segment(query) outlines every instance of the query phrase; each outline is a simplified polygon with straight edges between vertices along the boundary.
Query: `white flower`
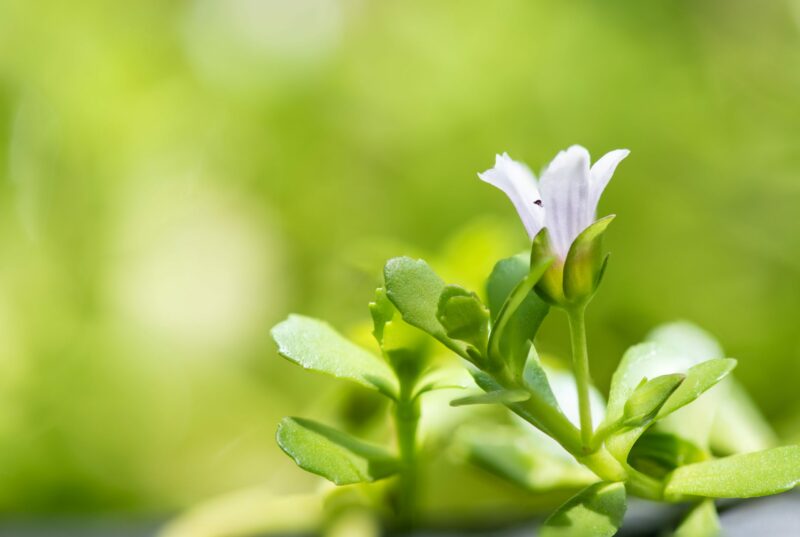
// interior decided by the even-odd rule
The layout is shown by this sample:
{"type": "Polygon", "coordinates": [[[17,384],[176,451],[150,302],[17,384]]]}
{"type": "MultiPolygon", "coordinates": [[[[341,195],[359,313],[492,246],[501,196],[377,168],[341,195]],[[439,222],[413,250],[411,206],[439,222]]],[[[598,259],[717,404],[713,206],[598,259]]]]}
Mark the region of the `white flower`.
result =
{"type": "Polygon", "coordinates": [[[477,175],[480,179],[502,190],[512,201],[531,239],[535,238],[543,227],[547,228],[554,253],[562,260],[566,259],[570,247],[579,234],[595,221],[597,206],[601,195],[617,166],[630,152],[625,149],[612,151],[603,156],[590,169],[590,155],[583,146],[573,145],[557,155],[544,171],[539,182],[527,166],[511,159],[506,152],[496,156],[495,167],[477,175]]]}

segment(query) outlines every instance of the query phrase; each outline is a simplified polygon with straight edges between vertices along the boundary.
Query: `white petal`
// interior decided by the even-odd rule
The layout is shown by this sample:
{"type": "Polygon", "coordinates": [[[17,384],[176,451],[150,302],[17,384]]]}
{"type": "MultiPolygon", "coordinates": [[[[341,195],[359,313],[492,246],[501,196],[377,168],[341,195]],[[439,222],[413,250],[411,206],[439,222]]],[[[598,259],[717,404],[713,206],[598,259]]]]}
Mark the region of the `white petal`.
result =
{"type": "Polygon", "coordinates": [[[502,155],[497,155],[494,168],[478,174],[479,178],[505,192],[515,207],[528,233],[532,240],[539,232],[544,225],[544,211],[541,204],[541,198],[537,186],[535,176],[525,165],[510,158],[506,152],[502,155]]]}
{"type": "Polygon", "coordinates": [[[569,248],[576,237],[592,223],[594,215],[590,203],[589,181],[590,175],[589,163],[590,159],[588,151],[581,146],[575,145],[557,155],[544,172],[540,182],[540,186],[546,218],[545,223],[555,251],[562,259],[566,258],[569,248]]]}
{"type": "Polygon", "coordinates": [[[596,215],[596,211],[599,200],[604,190],[611,178],[617,166],[630,152],[628,149],[620,149],[609,152],[597,161],[591,168],[590,193],[590,206],[593,219],[596,215]]]}

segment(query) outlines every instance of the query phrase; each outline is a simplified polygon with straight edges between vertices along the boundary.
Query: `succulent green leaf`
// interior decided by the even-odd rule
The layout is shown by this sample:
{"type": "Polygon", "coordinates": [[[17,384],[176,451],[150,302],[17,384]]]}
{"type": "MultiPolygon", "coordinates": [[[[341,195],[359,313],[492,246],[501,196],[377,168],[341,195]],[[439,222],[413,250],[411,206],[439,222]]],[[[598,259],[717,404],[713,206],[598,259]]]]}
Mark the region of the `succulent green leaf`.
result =
{"type": "Polygon", "coordinates": [[[523,381],[526,387],[541,398],[547,404],[557,411],[562,412],[550,385],[547,375],[541,364],[539,357],[532,345],[523,372],[523,381]]]}
{"type": "Polygon", "coordinates": [[[624,408],[624,422],[626,426],[638,426],[650,421],[679,387],[686,377],[681,374],[670,374],[657,377],[648,381],[644,380],[627,401],[624,408]]]}
{"type": "Polygon", "coordinates": [[[708,456],[702,450],[692,443],[671,433],[646,431],[635,443],[626,456],[628,463],[634,468],[647,475],[658,479],[662,479],[677,467],[706,460],[708,456]]]}
{"type": "Polygon", "coordinates": [[[449,285],[444,288],[438,304],[437,318],[444,329],[448,337],[465,342],[475,348],[479,354],[485,354],[488,342],[489,332],[489,312],[474,292],[469,291],[459,286],[449,285]]]}
{"type": "Polygon", "coordinates": [[[601,239],[608,226],[616,215],[610,215],[598,220],[584,230],[575,240],[571,246],[564,265],[563,282],[564,294],[569,300],[578,301],[590,298],[597,288],[604,264],[601,245],[601,239]]]}
{"type": "Polygon", "coordinates": [[[530,263],[529,255],[524,254],[520,254],[507,258],[503,259],[496,263],[487,281],[486,288],[488,300],[488,304],[491,314],[491,320],[494,322],[510,294],[513,290],[527,275],[529,271],[530,263]]]}
{"type": "Polygon", "coordinates": [[[468,359],[473,359],[467,353],[464,345],[450,339],[437,317],[439,301],[446,284],[430,267],[424,260],[415,260],[408,257],[398,257],[388,261],[384,269],[384,277],[387,296],[401,314],[404,320],[409,324],[429,334],[460,355],[468,359]]]}
{"type": "Polygon", "coordinates": [[[736,359],[720,358],[706,361],[691,368],[686,372],[686,377],[660,409],[656,419],[660,419],[697,399],[701,395],[720,381],[736,367],[736,359]]]}
{"type": "Polygon", "coordinates": [[[383,360],[346,339],[325,322],[299,315],[290,315],[288,319],[275,326],[270,333],[278,346],[278,351],[280,355],[305,368],[355,382],[369,388],[376,389],[388,396],[397,392],[397,382],[391,370],[383,360]]]}
{"type": "Polygon", "coordinates": [[[721,498],[750,498],[780,493],[794,488],[800,481],[800,445],[791,445],[753,453],[735,455],[711,461],[696,463],[677,468],[666,481],[665,496],[669,499],[681,499],[687,496],[695,496],[721,498]]]}
{"type": "Polygon", "coordinates": [[[338,485],[343,485],[364,482],[370,482],[391,476],[399,471],[399,461],[383,448],[362,441],[346,433],[310,420],[286,417],[282,420],[277,431],[277,441],[282,450],[294,460],[296,464],[305,470],[323,477],[338,485]]]}
{"type": "Polygon", "coordinates": [[[626,496],[624,484],[601,482],[586,488],[571,499],[546,520],[540,533],[541,537],[611,537],[616,534],[622,522],[626,507],[626,496]]]}
{"type": "Polygon", "coordinates": [[[625,354],[612,378],[607,412],[606,425],[616,422],[622,418],[625,404],[644,378],[651,378],[672,373],[685,372],[686,378],[660,409],[656,419],[660,419],[691,402],[722,379],[735,365],[735,359],[717,359],[704,362],[695,356],[690,356],[676,348],[658,342],[648,342],[631,347],[625,354]]]}
{"type": "Polygon", "coordinates": [[[624,414],[624,405],[639,385],[643,379],[656,377],[662,375],[677,372],[682,366],[686,368],[691,367],[696,361],[689,359],[681,360],[677,352],[666,346],[655,343],[643,343],[629,348],[625,353],[612,378],[607,408],[606,422],[610,423],[620,420],[624,414]]]}
{"type": "Polygon", "coordinates": [[[499,390],[493,392],[476,394],[456,399],[450,402],[450,406],[456,407],[461,406],[481,404],[509,404],[523,402],[530,399],[530,394],[524,390],[499,390]]]}
{"type": "Polygon", "coordinates": [[[673,535],[673,537],[718,537],[721,533],[721,528],[716,508],[714,504],[713,500],[704,500],[691,508],[682,522],[673,535]]]}
{"type": "MultiPolygon", "coordinates": [[[[552,263],[552,258],[548,257],[537,260],[529,267],[525,276],[510,291],[496,317],[489,340],[489,356],[498,364],[503,362],[510,363],[514,372],[521,372],[528,354],[531,343],[549,310],[549,306],[532,290],[552,263]]],[[[495,290],[495,302],[500,298],[495,290]]]]}

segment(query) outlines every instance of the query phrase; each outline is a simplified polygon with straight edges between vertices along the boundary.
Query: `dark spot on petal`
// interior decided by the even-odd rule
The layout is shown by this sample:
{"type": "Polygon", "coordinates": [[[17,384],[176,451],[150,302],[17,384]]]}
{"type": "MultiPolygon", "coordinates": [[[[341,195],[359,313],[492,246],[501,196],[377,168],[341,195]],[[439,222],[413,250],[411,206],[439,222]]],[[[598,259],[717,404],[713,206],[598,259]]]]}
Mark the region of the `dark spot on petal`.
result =
{"type": "Polygon", "coordinates": [[[542,200],[535,200],[533,203],[538,206],[541,207],[543,206],[542,200]]]}

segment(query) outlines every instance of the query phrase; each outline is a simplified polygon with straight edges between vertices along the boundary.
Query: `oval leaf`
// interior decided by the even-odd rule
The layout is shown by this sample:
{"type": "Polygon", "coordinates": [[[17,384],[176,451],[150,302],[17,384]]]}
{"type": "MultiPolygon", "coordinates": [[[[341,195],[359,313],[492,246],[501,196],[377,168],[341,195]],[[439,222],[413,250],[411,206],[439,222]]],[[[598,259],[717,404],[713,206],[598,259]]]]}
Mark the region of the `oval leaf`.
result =
{"type": "Polygon", "coordinates": [[[611,537],[616,534],[622,522],[626,509],[626,497],[625,488],[622,483],[612,483],[602,482],[593,485],[585,489],[572,498],[557,511],[547,519],[541,531],[541,537],[611,537]]]}
{"type": "Polygon", "coordinates": [[[475,348],[481,355],[485,354],[488,341],[489,329],[489,313],[476,294],[459,286],[449,285],[444,288],[437,309],[437,318],[444,329],[448,337],[465,342],[475,348]]]}
{"type": "Polygon", "coordinates": [[[477,394],[456,399],[450,402],[450,406],[456,407],[460,406],[480,404],[509,404],[523,402],[530,399],[530,395],[527,391],[521,390],[500,390],[492,392],[477,394]]]}
{"type": "Polygon", "coordinates": [[[706,391],[718,383],[734,369],[737,362],[733,359],[721,358],[707,361],[690,368],[686,373],[686,378],[676,389],[659,411],[656,419],[660,419],[668,415],[695,400],[706,391]]]}
{"type": "Polygon", "coordinates": [[[648,381],[644,381],[634,392],[625,404],[624,411],[624,422],[626,426],[636,426],[641,425],[651,420],[670,397],[679,387],[686,377],[681,374],[671,374],[657,377],[648,381]]]}
{"type": "Polygon", "coordinates": [[[718,537],[721,532],[721,528],[715,505],[713,500],[705,500],[692,508],[675,532],[673,537],[718,537]]]}
{"type": "MultiPolygon", "coordinates": [[[[549,310],[549,306],[532,290],[553,261],[548,257],[540,260],[528,268],[525,275],[513,288],[509,289],[493,324],[489,340],[490,357],[497,363],[506,363],[511,365],[514,372],[520,371],[524,366],[531,343],[549,310]]],[[[510,279],[494,286],[504,288],[511,283],[510,279]]],[[[513,277],[519,268],[519,261],[514,261],[513,277]]],[[[499,301],[498,290],[495,290],[495,302],[499,301]]],[[[513,272],[509,272],[506,276],[511,276],[513,272]]],[[[498,275],[504,275],[502,270],[498,275]]]]}
{"type": "Polygon", "coordinates": [[[424,260],[415,260],[408,257],[398,257],[388,261],[384,268],[385,285],[387,296],[401,314],[404,321],[413,326],[420,329],[429,334],[463,357],[470,359],[463,344],[454,341],[448,337],[437,316],[440,297],[446,286],[444,282],[430,267],[424,260]]]}
{"type": "Polygon", "coordinates": [[[789,490],[800,482],[800,445],[781,447],[759,452],[737,455],[711,461],[692,464],[677,468],[668,479],[664,494],[668,498],[679,499],[685,496],[697,496],[723,498],[748,498],[775,494],[789,490]]]}
{"type": "Polygon", "coordinates": [[[282,450],[292,458],[296,464],[305,470],[323,477],[338,485],[375,481],[395,474],[399,469],[399,462],[389,453],[382,448],[362,441],[348,434],[313,421],[299,418],[283,418],[277,432],[277,441],[282,450]]]}
{"type": "Polygon", "coordinates": [[[503,259],[496,263],[487,281],[486,286],[489,307],[492,321],[496,319],[504,304],[514,288],[526,277],[529,271],[529,256],[525,254],[520,254],[515,256],[503,259]]]}
{"type": "Polygon", "coordinates": [[[694,370],[697,365],[708,363],[695,356],[668,345],[655,342],[647,342],[631,347],[624,355],[612,378],[610,390],[606,423],[612,423],[620,419],[624,413],[624,405],[639,385],[643,379],[677,373],[685,373],[687,378],[682,385],[671,397],[664,406],[670,411],[666,412],[663,406],[658,419],[690,402],[725,376],[735,364],[735,360],[722,359],[714,365],[708,365],[694,370]],[[712,382],[715,372],[721,376],[712,382]],[[694,377],[690,382],[689,376],[694,377]]]}
{"type": "Polygon", "coordinates": [[[288,319],[275,326],[270,333],[278,345],[278,351],[280,355],[305,368],[355,382],[386,394],[396,393],[396,380],[391,370],[383,360],[346,339],[325,322],[299,315],[291,315],[288,319]]]}

